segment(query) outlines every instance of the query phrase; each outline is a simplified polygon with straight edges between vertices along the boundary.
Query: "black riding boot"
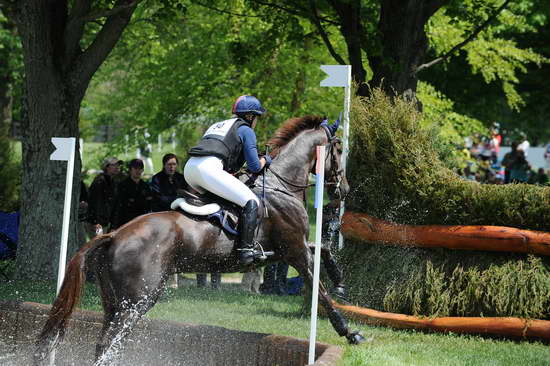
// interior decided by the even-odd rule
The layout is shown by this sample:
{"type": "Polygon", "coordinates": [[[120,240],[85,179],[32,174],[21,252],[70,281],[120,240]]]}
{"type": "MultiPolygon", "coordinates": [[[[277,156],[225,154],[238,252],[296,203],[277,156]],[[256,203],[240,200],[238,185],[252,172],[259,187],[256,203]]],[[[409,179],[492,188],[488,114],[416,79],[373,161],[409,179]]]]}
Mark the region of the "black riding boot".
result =
{"type": "Polygon", "coordinates": [[[244,207],[239,222],[240,230],[240,238],[239,259],[242,265],[248,265],[252,263],[254,259],[262,256],[262,252],[255,249],[254,237],[257,224],[257,216],[258,206],[256,200],[249,200],[244,207]]]}

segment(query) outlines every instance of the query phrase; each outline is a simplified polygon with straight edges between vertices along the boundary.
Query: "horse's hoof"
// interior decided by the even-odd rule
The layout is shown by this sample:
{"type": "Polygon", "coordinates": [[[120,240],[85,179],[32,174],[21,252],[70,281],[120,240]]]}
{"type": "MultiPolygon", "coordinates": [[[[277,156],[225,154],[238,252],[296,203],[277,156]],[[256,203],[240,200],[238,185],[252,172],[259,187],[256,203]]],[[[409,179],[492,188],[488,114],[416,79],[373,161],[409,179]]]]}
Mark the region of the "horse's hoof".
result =
{"type": "Polygon", "coordinates": [[[355,331],[346,336],[347,339],[349,344],[356,345],[360,344],[364,342],[365,342],[365,338],[361,335],[359,331],[355,331]]]}

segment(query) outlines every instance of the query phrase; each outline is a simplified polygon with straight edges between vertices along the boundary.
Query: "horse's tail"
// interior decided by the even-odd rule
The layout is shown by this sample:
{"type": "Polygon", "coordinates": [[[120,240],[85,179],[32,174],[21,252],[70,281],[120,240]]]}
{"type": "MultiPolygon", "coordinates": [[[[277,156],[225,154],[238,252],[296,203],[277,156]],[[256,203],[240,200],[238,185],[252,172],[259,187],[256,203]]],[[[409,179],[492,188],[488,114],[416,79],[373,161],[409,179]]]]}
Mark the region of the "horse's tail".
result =
{"type": "Polygon", "coordinates": [[[69,318],[75,308],[79,303],[85,278],[86,259],[94,250],[111,242],[111,235],[107,234],[95,238],[91,240],[80,249],[72,258],[67,268],[60,292],[54,302],[50,311],[49,316],[36,342],[37,348],[35,355],[35,359],[42,360],[53,350],[59,341],[63,338],[69,318]]]}

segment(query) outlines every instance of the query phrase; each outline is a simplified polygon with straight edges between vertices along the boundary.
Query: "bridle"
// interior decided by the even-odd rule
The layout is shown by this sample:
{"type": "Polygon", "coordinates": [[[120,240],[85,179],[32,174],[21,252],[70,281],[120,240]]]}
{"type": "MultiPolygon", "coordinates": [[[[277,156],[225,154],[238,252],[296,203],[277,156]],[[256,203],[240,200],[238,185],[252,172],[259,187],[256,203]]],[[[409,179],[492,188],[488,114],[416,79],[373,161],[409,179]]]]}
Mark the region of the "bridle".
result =
{"type": "MultiPolygon", "coordinates": [[[[339,138],[331,135],[330,131],[324,126],[322,126],[327,134],[328,142],[324,145],[326,153],[325,156],[325,165],[330,158],[330,168],[328,176],[329,179],[324,182],[325,186],[335,186],[335,190],[339,192],[339,188],[342,181],[341,175],[343,170],[339,168],[339,160],[335,153],[336,145],[341,142],[339,138]]],[[[304,197],[305,195],[305,190],[310,187],[315,186],[315,184],[310,184],[300,185],[285,178],[269,167],[268,170],[281,182],[289,186],[296,188],[295,190],[287,189],[288,193],[296,193],[304,190],[304,197]]],[[[311,173],[315,173],[315,165],[314,163],[311,172],[311,173]]]]}
{"type": "Polygon", "coordinates": [[[341,144],[341,140],[337,137],[331,137],[328,144],[325,145],[326,147],[325,165],[330,157],[330,167],[328,179],[329,180],[325,179],[325,186],[334,186],[335,190],[339,190],[342,180],[343,169],[340,166],[340,160],[336,153],[337,145],[341,144]]]}

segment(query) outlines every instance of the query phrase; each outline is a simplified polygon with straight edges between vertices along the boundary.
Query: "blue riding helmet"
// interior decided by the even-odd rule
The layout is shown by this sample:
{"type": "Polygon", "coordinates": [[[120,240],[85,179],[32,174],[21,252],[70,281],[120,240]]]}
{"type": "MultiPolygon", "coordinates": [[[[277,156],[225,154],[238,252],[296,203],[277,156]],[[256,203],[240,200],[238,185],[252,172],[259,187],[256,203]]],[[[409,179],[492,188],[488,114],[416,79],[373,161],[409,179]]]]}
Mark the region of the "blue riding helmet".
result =
{"type": "Polygon", "coordinates": [[[232,109],[232,113],[237,114],[248,113],[252,113],[258,115],[262,115],[266,110],[262,106],[260,101],[256,97],[247,95],[243,95],[238,98],[233,105],[232,109]]]}

